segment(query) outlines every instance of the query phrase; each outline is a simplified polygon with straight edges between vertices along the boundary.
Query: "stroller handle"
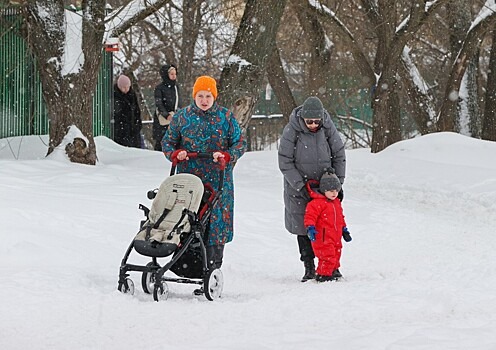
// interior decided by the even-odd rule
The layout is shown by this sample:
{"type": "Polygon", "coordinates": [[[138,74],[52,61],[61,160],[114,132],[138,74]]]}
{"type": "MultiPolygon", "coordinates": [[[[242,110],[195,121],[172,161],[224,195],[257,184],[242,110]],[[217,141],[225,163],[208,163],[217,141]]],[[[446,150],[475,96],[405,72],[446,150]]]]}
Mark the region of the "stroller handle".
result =
{"type": "MultiPolygon", "coordinates": [[[[200,158],[212,158],[213,160],[213,154],[214,152],[209,153],[203,152],[205,153],[199,152],[187,152],[187,156],[189,159],[200,158]]],[[[176,150],[172,155],[171,157],[172,161],[172,166],[175,167],[178,163],[183,161],[187,161],[188,159],[181,160],[177,159],[177,157],[178,153],[183,150],[176,150]]],[[[226,161],[223,157],[217,159],[219,164],[220,170],[224,170],[226,166],[226,161]]]]}
{"type": "MultiPolygon", "coordinates": [[[[187,152],[187,159],[182,160],[178,160],[177,155],[183,150],[175,150],[171,156],[172,161],[172,165],[170,173],[171,176],[175,174],[176,168],[177,163],[183,161],[187,161],[188,159],[201,158],[210,159],[213,161],[213,152],[208,153],[206,152],[187,152]]],[[[223,157],[217,159],[219,166],[220,170],[219,177],[218,193],[216,194],[217,198],[223,190],[225,170],[226,166],[226,161],[223,157]]]]}

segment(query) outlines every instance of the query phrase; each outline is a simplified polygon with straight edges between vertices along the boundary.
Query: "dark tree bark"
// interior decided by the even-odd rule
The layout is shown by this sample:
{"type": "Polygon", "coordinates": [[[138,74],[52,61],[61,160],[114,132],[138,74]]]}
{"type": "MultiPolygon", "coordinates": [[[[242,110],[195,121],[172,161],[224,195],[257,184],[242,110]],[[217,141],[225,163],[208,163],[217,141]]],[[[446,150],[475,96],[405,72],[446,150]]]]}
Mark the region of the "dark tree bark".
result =
{"type": "Polygon", "coordinates": [[[43,95],[45,100],[50,121],[50,134],[48,154],[52,153],[55,148],[60,145],[70,127],[75,124],[88,140],[89,144],[74,148],[76,153],[80,150],[80,154],[72,154],[71,160],[94,165],[96,161],[96,149],[93,136],[92,113],[92,96],[96,85],[98,72],[102,56],[102,45],[94,45],[103,42],[105,9],[105,0],[94,1],[83,7],[82,26],[82,52],[84,56],[84,64],[75,73],[63,71],[64,67],[63,56],[65,33],[60,29],[65,27],[64,22],[64,6],[63,1],[51,1],[49,5],[43,0],[29,2],[23,10],[27,21],[29,35],[28,42],[38,62],[40,68],[40,77],[43,88],[43,95]]]}
{"type": "MultiPolygon", "coordinates": [[[[476,50],[474,56],[469,59],[469,63],[467,69],[464,74],[466,96],[459,96],[457,106],[452,117],[454,121],[454,127],[457,132],[463,132],[461,122],[468,122],[467,128],[470,130],[463,130],[470,136],[478,137],[480,134],[480,118],[478,106],[477,75],[477,61],[478,55],[476,50]]],[[[451,66],[461,48],[467,32],[471,24],[471,4],[465,0],[452,0],[447,5],[448,20],[450,31],[450,38],[449,38],[451,57],[451,66]]]]}
{"type": "Polygon", "coordinates": [[[331,73],[331,49],[326,34],[318,17],[318,13],[313,6],[309,5],[308,1],[293,0],[290,3],[296,14],[299,22],[304,31],[302,37],[306,41],[310,48],[310,60],[308,61],[306,70],[309,78],[307,82],[306,90],[309,95],[317,96],[325,102],[329,97],[327,84],[331,73]]]}
{"type": "Polygon", "coordinates": [[[372,104],[373,112],[373,130],[371,150],[374,153],[379,152],[388,146],[401,140],[400,115],[398,92],[399,88],[397,78],[400,67],[403,50],[408,42],[418,31],[447,0],[440,0],[434,3],[426,10],[425,1],[418,0],[412,1],[408,17],[402,28],[397,28],[396,0],[360,0],[370,20],[374,26],[378,43],[374,66],[375,73],[378,78],[374,91],[372,104]]]}
{"type": "Polygon", "coordinates": [[[425,86],[420,87],[416,85],[414,79],[410,70],[415,68],[409,59],[404,58],[403,56],[401,68],[397,71],[401,79],[401,83],[405,90],[404,96],[412,102],[413,108],[411,108],[411,113],[419,132],[423,135],[434,131],[434,119],[435,115],[431,115],[429,112],[430,110],[434,111],[435,106],[434,105],[430,93],[425,90],[425,86]]]}
{"type": "Polygon", "coordinates": [[[492,13],[477,23],[466,35],[462,46],[452,67],[445,91],[442,105],[440,111],[437,126],[437,131],[456,131],[456,122],[455,118],[458,102],[459,91],[461,82],[470,61],[474,56],[477,51],[484,36],[487,31],[492,30],[496,22],[496,13],[492,13]]]}
{"type": "Polygon", "coordinates": [[[492,42],[489,66],[489,70],[487,80],[485,99],[485,104],[484,115],[482,125],[482,129],[481,138],[485,140],[496,141],[496,30],[493,30],[492,37],[492,42]]]}
{"type": "Polygon", "coordinates": [[[275,45],[275,38],[287,0],[269,0],[263,1],[247,0],[245,9],[231,53],[230,57],[222,72],[220,81],[219,104],[232,108],[241,127],[245,128],[249,123],[255,104],[258,99],[269,57],[275,45]]]}
{"type": "Polygon", "coordinates": [[[379,1],[377,8],[370,0],[366,0],[361,2],[366,6],[369,16],[376,29],[377,43],[377,50],[374,62],[374,70],[376,75],[379,76],[373,94],[372,107],[374,112],[373,121],[373,131],[371,149],[373,153],[379,152],[394,143],[401,140],[400,117],[398,98],[397,94],[398,88],[398,83],[396,78],[397,68],[396,64],[401,56],[403,45],[399,45],[400,36],[396,36],[396,26],[397,20],[396,16],[395,0],[385,0],[379,1]]]}
{"type": "Polygon", "coordinates": [[[288,83],[280,57],[278,48],[274,45],[267,67],[267,74],[269,82],[278,100],[280,108],[286,123],[289,122],[289,117],[294,108],[297,106],[291,90],[288,83]]]}
{"type": "Polygon", "coordinates": [[[184,87],[192,87],[194,83],[193,70],[193,65],[195,49],[195,44],[197,41],[199,35],[201,24],[201,6],[204,2],[204,0],[184,0],[183,5],[182,40],[180,62],[181,80],[183,84],[183,92],[190,91],[184,87]]]}
{"type": "MultiPolygon", "coordinates": [[[[334,33],[338,34],[341,40],[343,40],[352,56],[362,76],[362,79],[365,86],[369,87],[375,84],[376,80],[374,70],[371,65],[368,58],[363,49],[350,31],[336,15],[319,7],[316,7],[316,12],[320,20],[331,26],[334,33]]],[[[308,7],[308,0],[306,0],[308,7]]]]}

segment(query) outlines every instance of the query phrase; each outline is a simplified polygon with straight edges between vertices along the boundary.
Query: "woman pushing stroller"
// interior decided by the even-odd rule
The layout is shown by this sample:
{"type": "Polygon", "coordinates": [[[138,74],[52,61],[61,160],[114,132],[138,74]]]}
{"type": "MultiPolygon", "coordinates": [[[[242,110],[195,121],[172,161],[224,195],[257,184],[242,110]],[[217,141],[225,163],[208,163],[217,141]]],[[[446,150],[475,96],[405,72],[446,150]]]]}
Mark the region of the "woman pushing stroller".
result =
{"type": "MultiPolygon", "coordinates": [[[[202,76],[196,79],[193,89],[193,103],[175,113],[169,127],[162,140],[162,149],[167,159],[172,160],[173,155],[178,159],[177,173],[190,173],[199,177],[204,184],[209,184],[216,189],[219,183],[218,172],[214,168],[219,158],[223,158],[226,162],[224,185],[221,197],[216,206],[212,210],[209,226],[206,231],[206,249],[209,266],[213,268],[220,268],[223,260],[224,245],[233,239],[234,188],[233,175],[233,168],[237,161],[245,153],[246,145],[241,129],[232,112],[216,103],[218,93],[215,79],[208,76],[202,76]],[[187,159],[188,152],[213,153],[213,160],[200,158],[190,159],[186,162],[180,162],[187,159]]],[[[198,290],[196,294],[202,292],[198,290]]]]}

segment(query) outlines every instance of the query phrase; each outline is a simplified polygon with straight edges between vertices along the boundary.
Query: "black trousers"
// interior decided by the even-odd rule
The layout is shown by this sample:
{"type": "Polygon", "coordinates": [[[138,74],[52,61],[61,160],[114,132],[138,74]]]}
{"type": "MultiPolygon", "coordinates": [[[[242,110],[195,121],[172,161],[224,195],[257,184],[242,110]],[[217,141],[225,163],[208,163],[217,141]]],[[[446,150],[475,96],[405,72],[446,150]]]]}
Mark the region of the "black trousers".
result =
{"type": "Polygon", "coordinates": [[[307,261],[313,261],[315,257],[315,255],[312,247],[311,242],[307,235],[297,235],[297,240],[299,248],[300,256],[300,260],[304,262],[307,261]]]}
{"type": "Polygon", "coordinates": [[[208,262],[208,266],[211,268],[219,268],[222,266],[223,258],[224,245],[216,245],[212,246],[206,246],[206,250],[208,262]]]}
{"type": "Polygon", "coordinates": [[[159,125],[157,121],[157,125],[156,126],[154,122],[153,129],[154,149],[154,150],[158,151],[162,151],[162,147],[161,142],[169,126],[170,125],[163,126],[159,125]]]}

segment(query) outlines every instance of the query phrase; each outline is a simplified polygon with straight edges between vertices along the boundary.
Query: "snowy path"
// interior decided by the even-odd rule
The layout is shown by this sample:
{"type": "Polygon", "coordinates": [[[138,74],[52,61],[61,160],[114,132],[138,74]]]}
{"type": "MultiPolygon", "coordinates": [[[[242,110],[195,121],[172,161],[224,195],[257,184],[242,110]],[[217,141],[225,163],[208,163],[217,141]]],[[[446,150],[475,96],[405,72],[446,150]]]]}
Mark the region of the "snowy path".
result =
{"type": "MultiPolygon", "coordinates": [[[[225,281],[224,297],[215,303],[191,295],[193,286],[170,284],[170,300],[157,303],[141,291],[139,273],[132,276],[137,288],[135,296],[123,295],[116,291],[119,264],[142,216],[137,203],[147,204],[146,191],[158,185],[168,173],[169,165],[155,152],[124,149],[103,138],[98,139],[101,164],[96,167],[79,166],[48,160],[0,161],[2,244],[0,248],[0,334],[0,349],[285,349],[496,349],[496,273],[494,228],[496,224],[496,167],[492,161],[496,146],[449,133],[402,143],[375,156],[362,149],[348,152],[348,176],[345,186],[344,210],[353,238],[352,243],[344,244],[342,262],[343,282],[323,284],[298,282],[303,272],[295,240],[283,227],[282,179],[277,167],[277,155],[274,151],[245,154],[236,168],[236,237],[226,248],[223,270],[225,281]],[[459,168],[458,157],[471,158],[475,153],[478,160],[473,167],[459,168]],[[453,149],[452,144],[463,144],[466,150],[453,149]]],[[[146,262],[146,258],[134,254],[133,262],[146,262]]]]}

